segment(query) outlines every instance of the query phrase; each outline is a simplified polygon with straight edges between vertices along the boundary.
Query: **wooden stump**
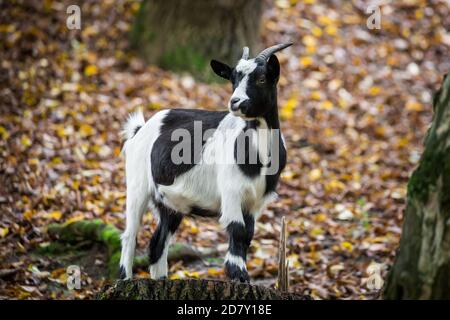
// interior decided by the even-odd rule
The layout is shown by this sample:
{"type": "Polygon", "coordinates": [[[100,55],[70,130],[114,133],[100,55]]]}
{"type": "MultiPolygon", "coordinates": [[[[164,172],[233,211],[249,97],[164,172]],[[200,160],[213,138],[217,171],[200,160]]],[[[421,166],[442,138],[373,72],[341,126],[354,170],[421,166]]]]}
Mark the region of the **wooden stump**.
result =
{"type": "Polygon", "coordinates": [[[261,286],[253,285],[252,284],[227,281],[196,279],[180,280],[166,280],[137,279],[133,280],[117,281],[115,285],[105,287],[103,291],[96,297],[101,300],[311,300],[310,296],[284,292],[261,286]]]}

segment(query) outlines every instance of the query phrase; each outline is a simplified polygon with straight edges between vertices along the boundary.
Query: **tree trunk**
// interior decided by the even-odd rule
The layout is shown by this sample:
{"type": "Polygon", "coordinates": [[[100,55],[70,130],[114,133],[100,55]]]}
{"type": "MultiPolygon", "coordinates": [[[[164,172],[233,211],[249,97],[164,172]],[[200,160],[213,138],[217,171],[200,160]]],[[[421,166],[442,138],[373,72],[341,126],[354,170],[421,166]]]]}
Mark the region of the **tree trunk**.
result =
{"type": "Polygon", "coordinates": [[[98,294],[97,298],[103,300],[205,300],[309,300],[311,297],[297,294],[278,291],[270,288],[243,283],[212,280],[199,280],[195,279],[183,280],[165,280],[135,279],[137,280],[119,281],[113,286],[106,287],[102,292],[98,294]]]}
{"type": "Polygon", "coordinates": [[[242,55],[242,48],[246,45],[256,51],[259,40],[260,24],[263,1],[257,0],[198,0],[194,1],[176,0],[144,0],[136,17],[132,33],[131,41],[134,48],[138,50],[147,62],[159,65],[165,68],[177,71],[187,71],[205,80],[212,78],[212,73],[209,69],[209,61],[213,58],[232,64],[242,55]]]}
{"type": "Polygon", "coordinates": [[[446,76],[442,87],[437,93],[433,102],[434,118],[425,141],[425,149],[418,167],[413,173],[408,184],[408,193],[400,247],[393,267],[389,275],[384,294],[385,299],[450,299],[450,102],[450,76],[446,76]]]}

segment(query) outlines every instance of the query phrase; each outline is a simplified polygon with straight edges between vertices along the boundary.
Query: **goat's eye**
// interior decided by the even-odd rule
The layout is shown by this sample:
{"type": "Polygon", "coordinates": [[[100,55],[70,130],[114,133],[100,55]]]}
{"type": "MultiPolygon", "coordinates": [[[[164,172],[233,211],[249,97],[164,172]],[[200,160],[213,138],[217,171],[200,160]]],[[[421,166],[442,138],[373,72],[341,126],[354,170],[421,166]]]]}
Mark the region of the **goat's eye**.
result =
{"type": "Polygon", "coordinates": [[[257,82],[259,83],[257,84],[264,84],[266,81],[266,79],[264,75],[262,75],[262,76],[258,78],[257,82]]]}

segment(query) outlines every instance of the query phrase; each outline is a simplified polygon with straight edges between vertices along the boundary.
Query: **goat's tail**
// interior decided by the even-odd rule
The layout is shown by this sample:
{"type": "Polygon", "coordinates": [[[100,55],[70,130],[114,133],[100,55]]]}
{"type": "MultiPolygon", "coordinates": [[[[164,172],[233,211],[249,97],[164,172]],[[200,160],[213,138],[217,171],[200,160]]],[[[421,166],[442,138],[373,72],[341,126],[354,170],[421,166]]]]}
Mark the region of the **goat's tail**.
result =
{"type": "Polygon", "coordinates": [[[128,140],[133,138],[139,130],[145,123],[144,115],[143,114],[142,110],[139,110],[135,112],[131,114],[130,114],[128,119],[124,126],[123,132],[122,133],[125,139],[128,140]]]}

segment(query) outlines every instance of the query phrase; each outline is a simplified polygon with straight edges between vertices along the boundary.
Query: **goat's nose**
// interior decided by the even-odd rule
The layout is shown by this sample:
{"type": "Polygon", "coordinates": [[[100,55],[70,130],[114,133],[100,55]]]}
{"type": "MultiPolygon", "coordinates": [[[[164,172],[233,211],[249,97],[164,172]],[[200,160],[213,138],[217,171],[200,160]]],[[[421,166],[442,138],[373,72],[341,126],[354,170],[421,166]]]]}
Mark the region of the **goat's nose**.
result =
{"type": "Polygon", "coordinates": [[[235,111],[239,109],[239,106],[237,105],[240,100],[240,98],[239,97],[235,97],[230,100],[230,106],[233,111],[235,111]]]}

